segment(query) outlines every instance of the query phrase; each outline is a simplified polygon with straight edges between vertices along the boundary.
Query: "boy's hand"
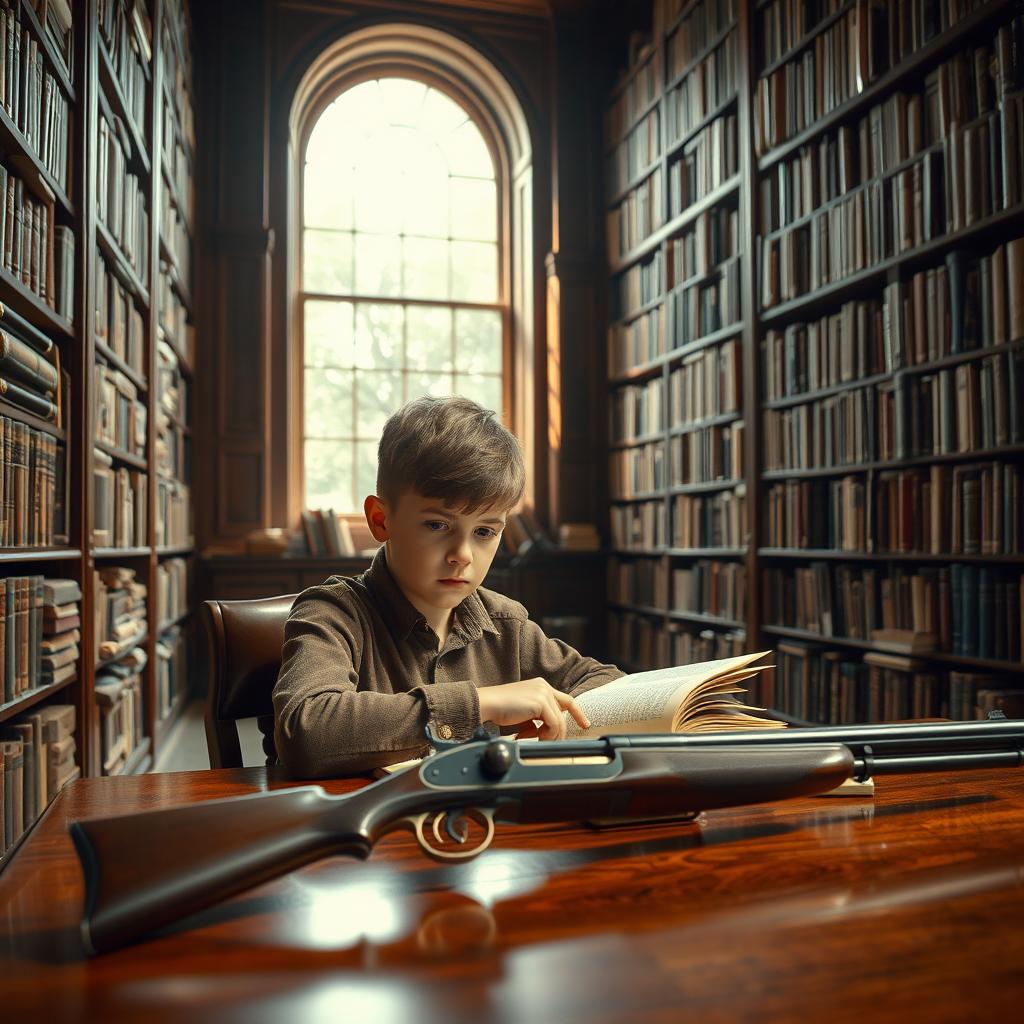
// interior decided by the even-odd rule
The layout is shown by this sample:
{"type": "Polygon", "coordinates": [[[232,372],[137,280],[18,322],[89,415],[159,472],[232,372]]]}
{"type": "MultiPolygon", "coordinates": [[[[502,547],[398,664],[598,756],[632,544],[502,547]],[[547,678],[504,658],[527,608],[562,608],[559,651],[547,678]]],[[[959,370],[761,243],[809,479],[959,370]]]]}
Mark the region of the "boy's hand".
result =
{"type": "Polygon", "coordinates": [[[523,738],[535,736],[545,740],[564,739],[566,734],[564,711],[568,711],[583,729],[591,725],[573,697],[554,688],[540,677],[506,684],[482,687],[478,691],[481,721],[492,721],[501,726],[520,726],[518,737],[523,738]],[[540,727],[534,724],[535,720],[541,721],[540,727]]]}

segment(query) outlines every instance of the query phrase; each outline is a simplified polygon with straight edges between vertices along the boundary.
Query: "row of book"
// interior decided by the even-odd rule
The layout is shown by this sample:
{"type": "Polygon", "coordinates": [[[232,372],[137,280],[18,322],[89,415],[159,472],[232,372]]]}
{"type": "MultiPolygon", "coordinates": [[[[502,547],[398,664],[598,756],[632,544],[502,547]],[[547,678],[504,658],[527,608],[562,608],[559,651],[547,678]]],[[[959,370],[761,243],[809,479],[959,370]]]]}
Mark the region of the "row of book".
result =
{"type": "Polygon", "coordinates": [[[610,600],[615,603],[642,606],[653,610],[703,615],[737,621],[745,618],[745,568],[742,564],[699,560],[688,566],[671,568],[663,560],[646,558],[628,559],[611,558],[608,565],[608,591],[610,600]]]}
{"type": "Polygon", "coordinates": [[[757,82],[755,110],[755,150],[759,156],[805,129],[861,92],[868,84],[918,50],[925,43],[950,28],[980,6],[986,0],[960,0],[955,4],[921,4],[921,19],[912,15],[920,0],[899,0],[891,5],[862,0],[814,38],[811,45],[757,82]]]}
{"type": "Polygon", "coordinates": [[[611,452],[610,459],[609,491],[614,498],[627,499],[646,496],[665,487],[667,479],[665,446],[663,440],[640,446],[611,452]]]}
{"type": "Polygon", "coordinates": [[[779,60],[818,26],[825,18],[837,13],[852,0],[772,0],[765,5],[758,8],[759,30],[755,37],[759,48],[759,66],[765,68],[779,60]]]}
{"type": "Polygon", "coordinates": [[[97,440],[130,455],[144,456],[147,434],[147,408],[145,402],[139,399],[137,386],[123,372],[98,360],[94,367],[95,386],[95,431],[97,440]]]}
{"type": "Polygon", "coordinates": [[[722,205],[702,212],[688,228],[667,242],[667,281],[670,288],[691,283],[692,278],[706,276],[726,261],[736,256],[741,248],[738,208],[722,205]]]}
{"type": "Polygon", "coordinates": [[[613,305],[610,316],[614,320],[624,320],[638,314],[644,306],[662,297],[665,291],[665,260],[662,249],[658,248],[650,259],[634,264],[617,277],[612,293],[613,305]]]}
{"type": "Polygon", "coordinates": [[[191,560],[177,557],[160,560],[157,566],[155,602],[158,623],[162,626],[168,623],[174,622],[188,610],[189,606],[191,567],[191,560]]]}
{"type": "Polygon", "coordinates": [[[637,64],[630,71],[628,81],[610,105],[606,114],[605,137],[610,145],[617,143],[636,122],[641,113],[651,106],[661,89],[661,66],[654,48],[648,44],[637,55],[637,64]]]}
{"type": "Polygon", "coordinates": [[[98,21],[102,38],[126,103],[128,112],[141,135],[145,125],[146,91],[152,55],[152,27],[144,0],[98,0],[98,21]]]}
{"type": "Polygon", "coordinates": [[[724,490],[705,495],[675,495],[672,500],[672,546],[678,549],[701,548],[739,548],[746,544],[748,535],[745,485],[741,484],[732,490],[724,490]]]}
{"type": "MultiPolygon", "coordinates": [[[[166,95],[162,105],[164,158],[163,169],[172,191],[171,199],[188,226],[194,222],[195,191],[190,162],[184,141],[184,135],[178,111],[166,95]]],[[[627,183],[624,179],[622,187],[627,183]]]]}
{"type": "Polygon", "coordinates": [[[0,578],[0,703],[8,703],[38,688],[64,682],[74,677],[78,655],[80,590],[76,581],[51,579],[38,576],[0,578]]]}
{"type": "Polygon", "coordinates": [[[73,276],[60,279],[61,293],[57,295],[54,268],[58,235],[62,240],[70,229],[57,230],[55,223],[52,192],[44,200],[35,195],[20,176],[5,165],[16,161],[11,157],[0,168],[0,237],[3,243],[2,266],[17,280],[52,308],[65,307],[67,303],[66,288],[73,285],[73,276]]]}
{"type": "MultiPolygon", "coordinates": [[[[691,5],[686,14],[667,36],[667,76],[670,81],[678,76],[721,35],[736,24],[738,13],[737,0],[706,0],[704,2],[691,5]]],[[[655,19],[655,25],[667,26],[674,20],[684,5],[680,0],[670,2],[662,20],[655,19]]]]}
{"type": "Polygon", "coordinates": [[[740,271],[739,259],[733,259],[726,262],[709,278],[674,290],[668,294],[665,304],[668,316],[668,332],[672,349],[697,341],[710,334],[740,323],[742,317],[740,271]]]}
{"type": "Polygon", "coordinates": [[[73,66],[73,18],[71,8],[71,0],[32,0],[32,4],[35,9],[37,17],[42,24],[59,62],[63,67],[69,79],[72,78],[73,66]]]}
{"type": "Polygon", "coordinates": [[[615,549],[644,551],[663,548],[667,543],[667,510],[664,500],[649,501],[610,506],[610,516],[612,545],[615,549]]]}
{"type": "Polygon", "coordinates": [[[660,108],[655,107],[644,116],[613,149],[607,161],[606,170],[606,187],[609,195],[616,196],[643,171],[649,168],[660,155],[660,108]]]}
{"type": "Polygon", "coordinates": [[[93,542],[96,547],[129,547],[142,546],[147,543],[147,476],[144,470],[114,464],[112,457],[100,448],[93,448],[93,501],[94,509],[93,542]]]}
{"type": "Polygon", "coordinates": [[[155,646],[157,660],[156,667],[156,684],[157,718],[162,721],[170,715],[178,701],[187,690],[188,682],[188,645],[187,634],[180,625],[176,625],[162,633],[155,646]]]}
{"type": "Polygon", "coordinates": [[[883,472],[866,479],[860,475],[830,479],[793,480],[770,485],[766,492],[765,543],[771,547],[825,549],[855,552],[1010,555],[1024,553],[1024,492],[1021,467],[1013,463],[994,462],[953,466],[938,464],[925,469],[883,472]]]}
{"type": "Polygon", "coordinates": [[[136,571],[130,567],[105,565],[94,571],[94,624],[96,649],[101,662],[112,661],[127,654],[139,643],[146,633],[146,584],[136,578],[136,571]]]}
{"type": "Polygon", "coordinates": [[[687,142],[680,157],[670,164],[668,186],[669,216],[673,218],[681,215],[689,206],[705,197],[738,172],[737,118],[736,114],[728,114],[713,121],[687,142]]]}
{"type": "Polygon", "coordinates": [[[158,546],[190,546],[193,542],[191,494],[189,485],[179,480],[159,477],[157,481],[157,500],[155,512],[155,530],[154,543],[158,546]]]}
{"type": "Polygon", "coordinates": [[[123,775],[144,737],[144,717],[143,672],[147,663],[147,656],[143,647],[135,646],[97,668],[94,686],[95,700],[99,715],[100,750],[103,776],[123,775]]]}
{"type": "Polygon", "coordinates": [[[947,670],[913,657],[868,651],[861,657],[816,645],[788,641],[777,644],[775,671],[762,677],[762,690],[757,697],[768,706],[797,718],[823,724],[840,724],[894,722],[925,718],[961,720],[986,719],[990,711],[998,709],[1013,719],[1024,714],[1024,691],[1018,679],[1004,675],[947,670]]]}
{"type": "Polygon", "coordinates": [[[177,206],[172,195],[166,187],[160,193],[160,237],[169,257],[173,275],[186,286],[191,279],[191,243],[187,222],[177,206]]]}
{"type": "Polygon", "coordinates": [[[155,442],[154,458],[156,471],[160,476],[170,480],[186,482],[191,478],[191,438],[185,425],[188,418],[188,390],[186,378],[182,375],[177,355],[171,347],[162,340],[158,342],[156,375],[157,389],[157,434],[155,442]]]}
{"type": "Polygon", "coordinates": [[[608,617],[609,656],[613,662],[630,670],[652,669],[715,659],[738,656],[747,652],[745,631],[741,629],[712,630],[683,623],[665,621],[640,613],[612,610],[608,617]]]}
{"type": "MultiPolygon", "coordinates": [[[[1012,147],[1016,141],[1013,92],[1024,83],[1024,61],[1011,47],[995,47],[985,44],[960,50],[926,76],[921,92],[898,92],[873,107],[854,124],[840,126],[770,169],[761,183],[760,219],[762,235],[782,228],[861,185],[892,172],[913,157],[932,149],[957,132],[992,134],[989,115],[1003,111],[997,130],[1012,147]]],[[[1003,190],[1002,201],[988,204],[992,209],[1012,207],[1019,199],[1019,179],[1011,172],[1018,167],[1013,152],[1001,154],[996,144],[992,157],[993,191],[1003,190]]],[[[981,158],[988,147],[954,146],[955,151],[971,155],[972,167],[982,167],[981,158]]],[[[987,177],[977,182],[983,189],[988,185],[987,177]]],[[[1013,25],[1000,30],[1012,35],[1013,25]]],[[[956,227],[955,222],[946,225],[947,231],[956,227]]]]}
{"type": "Polygon", "coordinates": [[[670,438],[670,477],[672,486],[739,480],[744,477],[744,426],[740,421],[727,424],[717,424],[670,438]]]}
{"type": "Polygon", "coordinates": [[[37,819],[60,790],[80,775],[80,769],[75,762],[76,745],[75,738],[76,715],[74,704],[48,704],[40,705],[0,726],[0,854],[10,851],[16,841],[37,819]]]}
{"type": "Polygon", "coordinates": [[[44,43],[29,30],[27,18],[23,21],[20,0],[0,5],[0,103],[40,161],[64,192],[68,193],[70,120],[68,101],[57,78],[50,71],[44,58],[44,43]]]}
{"type": "Polygon", "coordinates": [[[659,377],[642,384],[627,386],[613,392],[611,406],[612,442],[627,442],[664,430],[664,380],[659,377]]]}
{"type": "Polygon", "coordinates": [[[188,322],[189,312],[174,288],[174,278],[170,267],[161,261],[158,300],[158,323],[164,335],[186,359],[191,367],[195,367],[195,328],[188,322]]]}
{"type": "Polygon", "coordinates": [[[97,248],[95,256],[96,298],[95,333],[97,339],[104,344],[140,378],[145,378],[145,327],[142,313],[135,304],[132,291],[125,286],[116,274],[109,270],[106,261],[97,248]]]}
{"type": "Polygon", "coordinates": [[[52,341],[8,307],[0,304],[0,396],[6,401],[30,412],[42,419],[61,425],[60,395],[62,384],[60,368],[60,353],[52,341]]]}
{"type": "Polygon", "coordinates": [[[717,345],[709,346],[683,359],[681,365],[671,371],[669,378],[669,427],[680,426],[716,416],[740,411],[742,407],[742,381],[741,348],[738,339],[730,339],[717,345]]]}
{"type": "Polygon", "coordinates": [[[144,184],[136,174],[128,169],[131,162],[132,146],[123,122],[114,114],[110,120],[101,112],[99,116],[96,182],[97,217],[108,230],[128,264],[132,268],[144,287],[148,287],[149,271],[149,224],[144,184]]]}
{"type": "Polygon", "coordinates": [[[0,535],[0,547],[45,547],[53,545],[57,539],[66,537],[66,506],[65,445],[57,441],[52,435],[7,416],[0,416],[0,535]]]}
{"type": "Polygon", "coordinates": [[[667,310],[658,306],[627,323],[613,323],[608,329],[608,371],[611,378],[628,373],[634,368],[650,363],[667,352],[667,310]]]}
{"type": "Polygon", "coordinates": [[[606,215],[607,249],[610,258],[623,257],[664,223],[664,205],[661,168],[656,167],[648,177],[629,192],[625,198],[606,215]]]}
{"type": "Polygon", "coordinates": [[[891,380],[779,409],[766,409],[763,414],[763,450],[765,471],[869,465],[873,462],[984,451],[989,452],[1024,442],[1024,414],[1021,407],[1021,392],[1024,385],[1024,347],[1017,347],[932,373],[909,376],[898,374],[891,380]]]}
{"type": "Polygon", "coordinates": [[[765,399],[775,401],[910,366],[922,366],[950,356],[1024,339],[1024,238],[1017,238],[997,247],[991,255],[972,257],[957,249],[946,254],[945,265],[917,272],[907,281],[886,285],[882,302],[858,300],[844,303],[840,310],[810,323],[794,323],[781,330],[769,330],[761,344],[765,399]]]}
{"type": "MultiPolygon", "coordinates": [[[[669,140],[681,140],[712,112],[721,108],[736,96],[739,36],[735,29],[727,33],[721,43],[665,93],[666,124],[669,140]]],[[[669,77],[673,82],[689,63],[689,59],[681,60],[681,54],[689,48],[676,45],[681,34],[677,32],[669,38],[668,55],[669,77]]]]}
{"type": "Polygon", "coordinates": [[[910,570],[891,565],[879,569],[814,562],[805,567],[766,570],[763,577],[764,606],[774,618],[772,623],[834,637],[871,641],[916,655],[932,650],[968,657],[1013,662],[1020,661],[1024,578],[1020,571],[959,563],[939,567],[910,570]]]}
{"type": "Polygon", "coordinates": [[[191,30],[188,24],[189,13],[181,0],[167,0],[162,23],[162,46],[160,55],[163,68],[163,81],[169,89],[181,136],[192,152],[195,152],[195,132],[194,113],[190,92],[192,79],[192,59],[190,46],[191,30]]]}

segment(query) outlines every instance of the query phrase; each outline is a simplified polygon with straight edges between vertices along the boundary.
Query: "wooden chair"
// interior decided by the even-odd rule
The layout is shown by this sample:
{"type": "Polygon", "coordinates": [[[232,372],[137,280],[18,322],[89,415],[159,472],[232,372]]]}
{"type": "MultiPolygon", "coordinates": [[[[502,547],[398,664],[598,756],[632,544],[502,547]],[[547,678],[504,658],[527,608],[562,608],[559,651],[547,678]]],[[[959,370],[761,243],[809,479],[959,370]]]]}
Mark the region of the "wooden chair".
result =
{"type": "Polygon", "coordinates": [[[211,768],[242,767],[242,759],[237,726],[237,719],[257,718],[268,765],[277,762],[273,734],[272,690],[280,668],[285,623],[296,594],[249,600],[208,600],[203,603],[203,615],[209,638],[209,679],[205,724],[211,768]]]}

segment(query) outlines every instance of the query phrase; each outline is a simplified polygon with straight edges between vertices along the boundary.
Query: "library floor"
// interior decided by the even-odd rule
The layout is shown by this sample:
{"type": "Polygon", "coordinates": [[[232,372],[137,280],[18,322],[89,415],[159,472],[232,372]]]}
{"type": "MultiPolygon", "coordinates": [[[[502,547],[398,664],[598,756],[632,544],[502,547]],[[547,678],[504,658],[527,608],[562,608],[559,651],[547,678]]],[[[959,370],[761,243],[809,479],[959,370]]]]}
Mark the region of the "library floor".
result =
{"type": "MultiPolygon", "coordinates": [[[[192,701],[182,713],[153,772],[172,772],[208,769],[210,765],[203,721],[204,701],[196,699],[192,701]]],[[[238,728],[244,766],[262,765],[265,760],[262,750],[261,740],[255,719],[238,721],[238,728]]]]}

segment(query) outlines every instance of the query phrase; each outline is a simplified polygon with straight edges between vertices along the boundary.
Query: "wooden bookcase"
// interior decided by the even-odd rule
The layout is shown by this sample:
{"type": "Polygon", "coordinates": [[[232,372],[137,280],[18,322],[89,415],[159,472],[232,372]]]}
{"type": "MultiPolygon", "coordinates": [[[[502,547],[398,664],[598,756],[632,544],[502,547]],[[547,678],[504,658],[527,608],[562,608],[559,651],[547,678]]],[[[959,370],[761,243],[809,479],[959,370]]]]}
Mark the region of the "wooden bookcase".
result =
{"type": "Polygon", "coordinates": [[[190,300],[194,143],[190,21],[186,0],[143,0],[136,16],[134,0],[83,0],[69,4],[73,23],[67,63],[45,28],[48,0],[14,0],[24,29],[39,47],[43,67],[68,105],[68,184],[62,189],[28,141],[0,113],[0,148],[5,166],[13,166],[39,197],[52,201],[53,222],[74,238],[72,318],[65,318],[10,273],[0,270],[0,301],[54,342],[64,374],[61,425],[57,427],[1,401],[2,414],[50,434],[60,447],[65,486],[59,489],[65,523],[53,544],[0,550],[0,577],[74,578],[81,586],[79,655],[74,678],[26,692],[0,707],[0,724],[10,723],[42,702],[76,705],[76,757],[83,776],[105,773],[96,680],[105,666],[136,646],[143,652],[135,741],[115,770],[139,773],[151,766],[184,702],[193,543],[188,493],[191,435],[188,399],[194,362],[193,313],[190,300]],[[114,657],[103,657],[95,624],[102,600],[96,572],[116,567],[131,569],[147,595],[137,631],[114,657]],[[134,529],[128,532],[107,520],[103,491],[119,475],[137,483],[134,529]],[[127,191],[144,213],[121,224],[109,204],[122,202],[127,191]],[[158,611],[160,584],[169,572],[175,577],[175,600],[158,611]],[[168,688],[165,652],[171,647],[177,685],[168,688]]]}
{"type": "Polygon", "coordinates": [[[687,490],[746,498],[740,537],[688,536],[686,549],[646,532],[610,562],[612,636],[622,615],[643,626],[647,644],[618,644],[619,659],[638,668],[727,653],[736,643],[750,650],[776,648],[777,669],[760,697],[781,712],[800,720],[841,721],[945,715],[961,717],[1020,700],[1024,546],[1021,530],[1024,385],[1024,241],[1024,141],[1022,127],[1021,5],[1007,0],[939,5],[826,0],[814,6],[778,0],[655,2],[646,46],[634,42],[629,68],[612,90],[608,110],[610,144],[642,130],[645,118],[660,117],[659,155],[624,183],[607,167],[611,201],[618,206],[654,174],[667,183],[674,155],[694,136],[671,142],[673,36],[688,19],[703,31],[697,62],[722,45],[731,22],[737,35],[735,100],[710,105],[693,132],[737,116],[736,175],[694,192],[692,204],[673,211],[659,183],[659,217],[640,225],[624,257],[609,237],[612,461],[652,443],[665,446],[666,471],[644,497],[623,497],[612,466],[612,523],[646,505],[663,520],[667,539],[678,529],[669,445],[674,433],[743,424],[742,473],[720,471],[687,490]],[[738,215],[742,412],[699,422],[649,421],[650,434],[622,443],[616,426],[623,393],[646,384],[668,396],[672,371],[695,351],[720,344],[720,330],[682,338],[672,329],[670,289],[641,294],[629,317],[669,316],[664,350],[616,360],[615,334],[626,323],[617,302],[623,276],[649,260],[669,265],[671,242],[707,210],[735,203],[738,215]],[[713,593],[679,611],[672,572],[699,564],[707,579],[745,569],[744,606],[727,617],[694,614],[713,593]],[[679,650],[668,637],[681,623],[704,628],[708,642],[679,650]],[[622,564],[642,583],[615,591],[622,564]]]}

